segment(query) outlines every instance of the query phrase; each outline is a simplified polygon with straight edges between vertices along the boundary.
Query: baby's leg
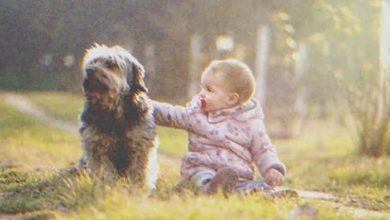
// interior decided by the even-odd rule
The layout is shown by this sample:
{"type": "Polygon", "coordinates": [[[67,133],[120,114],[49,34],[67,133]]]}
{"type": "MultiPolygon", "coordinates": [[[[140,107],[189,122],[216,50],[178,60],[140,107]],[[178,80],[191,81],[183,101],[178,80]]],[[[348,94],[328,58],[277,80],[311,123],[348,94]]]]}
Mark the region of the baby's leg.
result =
{"type": "Polygon", "coordinates": [[[239,176],[236,170],[232,168],[227,167],[223,167],[217,171],[217,172],[211,169],[204,168],[199,170],[194,174],[193,174],[189,180],[191,184],[195,187],[195,190],[203,193],[210,194],[210,195],[215,194],[220,190],[226,195],[234,190],[238,181],[239,176]]]}
{"type": "Polygon", "coordinates": [[[213,170],[205,168],[195,173],[190,179],[190,180],[195,187],[202,192],[208,194],[215,194],[221,189],[224,194],[232,192],[238,181],[238,174],[236,170],[232,168],[227,167],[223,167],[216,172],[213,170]]]}

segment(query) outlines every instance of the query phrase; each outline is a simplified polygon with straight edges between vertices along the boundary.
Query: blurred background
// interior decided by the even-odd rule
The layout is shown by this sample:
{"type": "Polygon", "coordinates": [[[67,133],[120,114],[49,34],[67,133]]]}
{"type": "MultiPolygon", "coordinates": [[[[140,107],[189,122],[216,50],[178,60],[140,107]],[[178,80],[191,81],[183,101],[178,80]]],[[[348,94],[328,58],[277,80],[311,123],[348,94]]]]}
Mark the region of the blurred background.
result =
{"type": "Polygon", "coordinates": [[[288,138],[299,136],[310,120],[336,118],[338,123],[348,125],[347,115],[351,115],[356,127],[360,149],[368,154],[379,155],[390,152],[386,137],[390,114],[387,69],[389,59],[390,6],[386,0],[281,0],[136,0],[98,1],[94,0],[0,0],[0,90],[11,91],[66,91],[76,95],[81,94],[80,77],[80,62],[85,50],[96,42],[110,46],[118,44],[127,49],[139,59],[147,71],[146,80],[152,98],[182,104],[197,92],[200,74],[211,60],[233,57],[247,63],[252,69],[257,81],[257,97],[261,102],[265,111],[268,129],[273,137],[288,138]],[[381,143],[380,149],[372,150],[366,146],[377,146],[381,143]]]}

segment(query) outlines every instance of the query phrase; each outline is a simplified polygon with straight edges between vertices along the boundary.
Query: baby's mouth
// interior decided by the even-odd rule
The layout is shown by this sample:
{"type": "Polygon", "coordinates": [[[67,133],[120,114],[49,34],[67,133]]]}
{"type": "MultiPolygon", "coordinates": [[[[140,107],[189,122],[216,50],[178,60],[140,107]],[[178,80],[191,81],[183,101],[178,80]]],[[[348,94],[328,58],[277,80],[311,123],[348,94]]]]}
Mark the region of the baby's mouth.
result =
{"type": "Polygon", "coordinates": [[[204,98],[200,98],[199,100],[200,102],[201,107],[203,110],[206,106],[206,100],[204,98]]]}

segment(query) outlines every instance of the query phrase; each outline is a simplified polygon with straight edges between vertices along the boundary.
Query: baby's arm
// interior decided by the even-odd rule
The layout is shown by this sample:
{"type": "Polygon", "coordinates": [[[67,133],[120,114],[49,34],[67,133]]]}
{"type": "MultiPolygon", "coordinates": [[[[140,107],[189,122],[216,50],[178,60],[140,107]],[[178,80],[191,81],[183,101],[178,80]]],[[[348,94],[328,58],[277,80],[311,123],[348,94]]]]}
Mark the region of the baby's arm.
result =
{"type": "Polygon", "coordinates": [[[152,100],[152,103],[154,110],[153,114],[157,125],[171,127],[188,130],[189,124],[189,114],[188,109],[182,106],[174,106],[170,104],[166,103],[159,102],[152,100]]]}
{"type": "Polygon", "coordinates": [[[267,183],[271,182],[271,186],[272,185],[280,185],[279,182],[281,181],[276,181],[277,184],[272,184],[272,182],[278,179],[277,174],[279,174],[274,172],[278,172],[284,176],[286,172],[285,166],[279,159],[277,155],[275,147],[273,146],[269,137],[266,133],[264,125],[261,120],[260,126],[257,122],[253,130],[252,145],[250,150],[253,156],[254,161],[260,172],[262,176],[266,178],[267,183]]]}

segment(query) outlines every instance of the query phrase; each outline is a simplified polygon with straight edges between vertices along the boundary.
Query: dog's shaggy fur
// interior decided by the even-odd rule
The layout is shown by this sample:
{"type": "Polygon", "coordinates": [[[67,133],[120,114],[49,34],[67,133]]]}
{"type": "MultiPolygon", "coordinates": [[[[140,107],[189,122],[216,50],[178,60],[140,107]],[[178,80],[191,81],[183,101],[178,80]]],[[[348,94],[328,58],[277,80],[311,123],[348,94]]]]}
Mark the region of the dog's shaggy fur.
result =
{"type": "Polygon", "coordinates": [[[143,80],[144,74],[144,68],[129,52],[118,46],[110,47],[96,44],[87,50],[82,63],[83,81],[83,89],[86,100],[83,112],[80,117],[82,123],[79,131],[83,141],[84,153],[83,162],[90,174],[105,180],[113,180],[120,176],[126,177],[133,184],[143,187],[154,188],[158,173],[157,154],[158,142],[156,137],[154,120],[152,114],[152,109],[143,80]]]}

